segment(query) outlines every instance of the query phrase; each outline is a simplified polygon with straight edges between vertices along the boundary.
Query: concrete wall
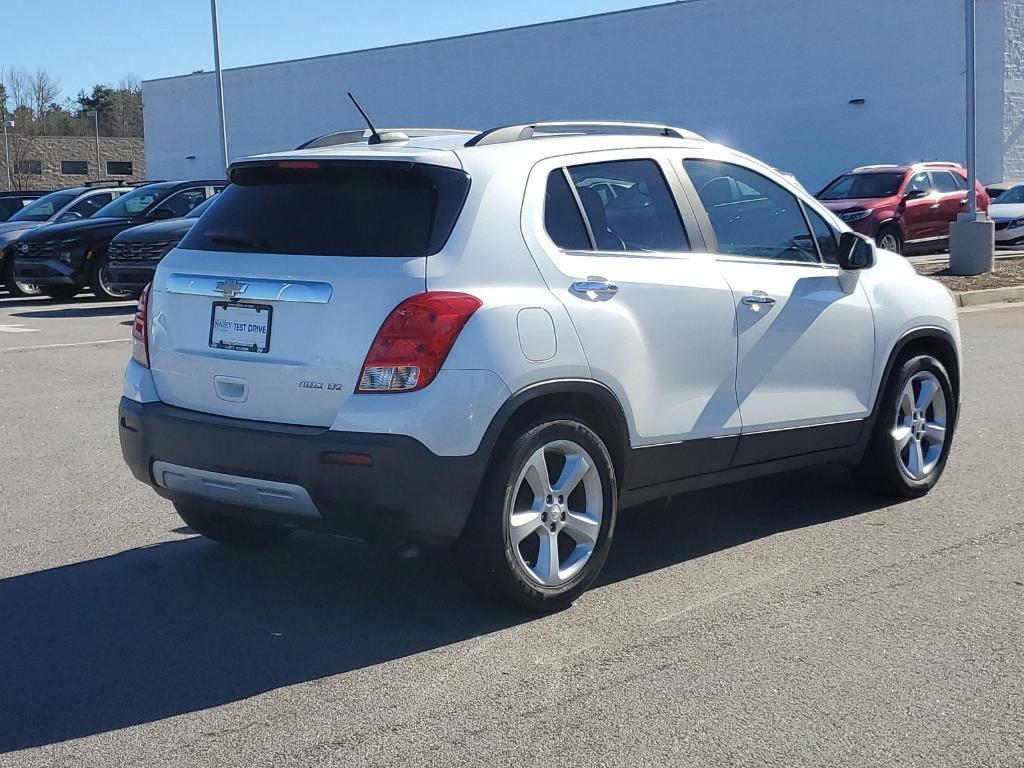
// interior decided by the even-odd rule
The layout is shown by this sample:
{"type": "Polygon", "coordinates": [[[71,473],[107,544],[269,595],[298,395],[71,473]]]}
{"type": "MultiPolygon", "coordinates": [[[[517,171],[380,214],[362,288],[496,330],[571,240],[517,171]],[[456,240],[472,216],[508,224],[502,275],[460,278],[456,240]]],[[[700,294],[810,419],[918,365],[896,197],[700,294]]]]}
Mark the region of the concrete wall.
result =
{"type": "MultiPolygon", "coordinates": [[[[964,160],[964,0],[686,0],[669,5],[449,39],[225,71],[230,153],[235,156],[293,147],[312,136],[361,124],[344,93],[354,91],[379,125],[426,125],[481,128],[536,119],[621,119],[662,121],[691,128],[793,172],[811,189],[856,164],[930,159],[964,160]],[[863,97],[863,107],[848,103],[863,97]]],[[[144,82],[145,124],[150,172],[163,177],[212,176],[220,172],[213,74],[207,73],[144,82]]],[[[1001,178],[1004,120],[1004,0],[979,0],[979,176],[986,181],[1001,178]]]]}
{"type": "Polygon", "coordinates": [[[1004,44],[1004,176],[1006,180],[1024,179],[1024,0],[1004,0],[1005,27],[1006,33],[1004,44]]]}
{"type": "MultiPolygon", "coordinates": [[[[87,182],[97,180],[95,139],[88,137],[57,137],[41,136],[23,137],[11,132],[9,139],[12,170],[14,174],[14,187],[18,189],[55,189],[82,185],[87,182]],[[70,175],[62,173],[61,161],[85,161],[87,165],[87,175],[70,175]],[[19,160],[38,162],[42,174],[18,173],[19,160]]],[[[132,181],[146,178],[146,162],[143,138],[124,138],[100,137],[100,179],[132,181]],[[132,163],[132,175],[107,175],[107,161],[127,161],[132,163]]],[[[0,151],[0,181],[6,189],[7,173],[4,155],[0,151]]]]}

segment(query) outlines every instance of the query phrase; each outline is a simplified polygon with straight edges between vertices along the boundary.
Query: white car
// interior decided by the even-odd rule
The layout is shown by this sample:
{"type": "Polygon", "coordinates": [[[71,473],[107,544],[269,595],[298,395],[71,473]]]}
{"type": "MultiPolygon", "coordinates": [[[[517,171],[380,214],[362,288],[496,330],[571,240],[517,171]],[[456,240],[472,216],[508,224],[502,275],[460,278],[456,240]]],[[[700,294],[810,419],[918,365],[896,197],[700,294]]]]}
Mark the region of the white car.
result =
{"type": "Polygon", "coordinates": [[[938,481],[950,449],[960,396],[960,337],[954,304],[944,287],[847,229],[823,206],[763,163],[680,129],[642,124],[559,124],[516,125],[483,132],[392,131],[234,162],[230,185],[159,267],[139,306],[118,420],[123,456],[135,475],[171,501],[188,526],[214,540],[238,544],[272,543],[299,528],[364,538],[455,545],[475,583],[538,611],[564,607],[593,582],[606,559],[620,510],[675,493],[825,462],[847,462],[869,485],[895,497],[924,494],[938,481]]]}
{"type": "Polygon", "coordinates": [[[1010,188],[991,201],[989,209],[989,216],[995,223],[995,241],[997,245],[1014,245],[1024,240],[1024,183],[1010,188]]]}

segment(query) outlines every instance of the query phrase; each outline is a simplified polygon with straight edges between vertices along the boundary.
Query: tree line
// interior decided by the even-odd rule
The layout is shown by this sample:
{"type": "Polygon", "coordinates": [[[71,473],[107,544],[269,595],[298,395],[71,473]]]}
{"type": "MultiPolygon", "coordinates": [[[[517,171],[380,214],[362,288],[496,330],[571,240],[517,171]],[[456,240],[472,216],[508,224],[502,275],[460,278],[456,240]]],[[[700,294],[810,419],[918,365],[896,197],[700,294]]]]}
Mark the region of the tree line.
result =
{"type": "Polygon", "coordinates": [[[61,98],[60,82],[41,67],[32,72],[24,69],[0,67],[0,102],[4,120],[14,120],[16,132],[26,136],[85,136],[94,134],[94,119],[89,110],[98,110],[100,136],[139,137],[143,136],[142,96],[141,83],[135,75],[128,74],[115,85],[95,84],[90,91],[80,91],[77,96],[61,98]]]}

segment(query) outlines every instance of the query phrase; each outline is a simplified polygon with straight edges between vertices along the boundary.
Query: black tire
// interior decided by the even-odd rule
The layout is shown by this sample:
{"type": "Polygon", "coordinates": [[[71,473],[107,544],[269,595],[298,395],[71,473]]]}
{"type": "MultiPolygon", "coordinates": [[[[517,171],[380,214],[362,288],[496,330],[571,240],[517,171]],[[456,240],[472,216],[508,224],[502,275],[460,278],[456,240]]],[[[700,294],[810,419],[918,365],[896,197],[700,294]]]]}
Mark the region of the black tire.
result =
{"type": "Polygon", "coordinates": [[[12,253],[8,252],[3,260],[3,264],[2,273],[0,273],[0,282],[4,285],[11,296],[16,297],[36,296],[42,293],[41,289],[37,286],[17,281],[14,274],[14,257],[12,253]]]}
{"type": "Polygon", "coordinates": [[[863,458],[855,470],[855,475],[864,486],[885,496],[908,498],[923,496],[931,490],[942,475],[951,448],[958,414],[952,386],[946,369],[938,359],[928,354],[911,354],[898,360],[885,386],[873,431],[863,458]],[[913,377],[931,374],[940,386],[944,400],[942,420],[945,428],[944,440],[933,466],[923,478],[917,480],[907,472],[904,456],[910,448],[897,448],[896,432],[900,427],[900,403],[904,390],[913,377]]]}
{"type": "Polygon", "coordinates": [[[51,285],[42,287],[42,292],[53,300],[66,301],[73,298],[82,291],[81,287],[64,285],[51,285]]]}
{"type": "Polygon", "coordinates": [[[104,249],[94,257],[90,280],[90,287],[97,298],[108,301],[114,301],[130,299],[132,295],[127,291],[114,290],[107,285],[108,276],[106,272],[106,268],[109,262],[108,252],[104,249]]]}
{"type": "Polygon", "coordinates": [[[898,254],[902,254],[904,245],[903,237],[898,227],[891,225],[887,225],[880,228],[876,236],[876,243],[879,248],[884,248],[898,254]],[[890,244],[883,245],[883,241],[890,244]]]}
{"type": "MultiPolygon", "coordinates": [[[[471,583],[489,597],[504,596],[530,611],[551,612],[567,607],[591,585],[599,574],[610,548],[616,523],[618,497],[614,465],[601,438],[587,426],[571,416],[547,418],[524,425],[518,437],[500,443],[487,470],[477,502],[457,547],[460,560],[471,583]],[[594,490],[593,496],[601,498],[601,517],[596,540],[584,565],[572,576],[556,586],[546,586],[528,577],[524,551],[534,534],[540,547],[540,529],[514,545],[510,537],[510,527],[506,520],[523,489],[518,481],[528,461],[539,449],[553,445],[579,447],[589,456],[600,482],[600,492],[594,490]]],[[[566,553],[559,564],[569,563],[578,545],[561,526],[553,538],[560,555],[566,553]],[[570,550],[562,538],[563,534],[574,544],[570,550]]],[[[583,488],[586,507],[592,504],[582,481],[573,487],[562,509],[561,520],[565,521],[571,504],[581,504],[574,489],[583,488]]],[[[556,456],[548,471],[561,473],[567,459],[558,468],[556,456]]],[[[547,528],[550,512],[544,512],[543,536],[547,536],[547,528]]],[[[538,553],[535,567],[541,567],[538,553]]],[[[593,474],[587,482],[593,483],[593,474]]]]}
{"type": "Polygon", "coordinates": [[[294,531],[292,527],[277,525],[261,525],[246,522],[242,520],[201,508],[195,504],[175,502],[174,507],[181,519],[197,533],[215,541],[233,546],[256,547],[269,545],[284,539],[294,531]]]}

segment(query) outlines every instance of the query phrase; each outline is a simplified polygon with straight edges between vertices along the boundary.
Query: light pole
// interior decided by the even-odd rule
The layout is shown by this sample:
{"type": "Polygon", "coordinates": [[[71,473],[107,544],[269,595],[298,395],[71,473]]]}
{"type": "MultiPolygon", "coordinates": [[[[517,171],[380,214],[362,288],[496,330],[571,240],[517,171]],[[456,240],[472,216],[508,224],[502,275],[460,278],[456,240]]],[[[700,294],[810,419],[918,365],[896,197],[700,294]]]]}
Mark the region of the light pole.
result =
{"type": "Polygon", "coordinates": [[[976,91],[976,45],[975,32],[976,0],[965,0],[966,76],[966,124],[968,184],[966,208],[950,226],[949,236],[950,270],[955,275],[974,275],[992,271],[994,254],[994,223],[983,213],[977,212],[976,91]]]}
{"type": "Polygon", "coordinates": [[[10,158],[8,136],[8,128],[13,128],[15,124],[13,120],[8,120],[4,119],[3,124],[5,159],[5,165],[7,173],[7,191],[13,190],[13,182],[10,158]]]}
{"type": "Polygon", "coordinates": [[[211,0],[211,10],[216,87],[221,146],[222,172],[225,172],[228,164],[228,146],[224,100],[222,70],[221,66],[220,49],[218,7],[218,0],[211,0]]]}
{"type": "Polygon", "coordinates": [[[100,181],[101,166],[100,165],[100,144],[98,120],[98,109],[92,109],[87,111],[87,114],[94,118],[95,132],[96,182],[100,181]]]}

